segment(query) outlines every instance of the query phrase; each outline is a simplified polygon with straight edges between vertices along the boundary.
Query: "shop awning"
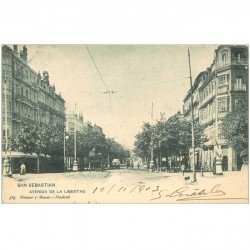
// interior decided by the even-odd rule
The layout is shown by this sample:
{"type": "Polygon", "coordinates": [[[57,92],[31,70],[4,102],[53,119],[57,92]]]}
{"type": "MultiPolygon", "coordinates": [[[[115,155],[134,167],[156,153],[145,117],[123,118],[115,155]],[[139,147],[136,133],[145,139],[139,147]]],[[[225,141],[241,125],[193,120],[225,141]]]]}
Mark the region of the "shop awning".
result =
{"type": "MultiPolygon", "coordinates": [[[[35,153],[30,154],[16,151],[10,151],[12,152],[7,152],[7,156],[13,158],[37,158],[37,154],[35,153]]],[[[2,152],[2,158],[6,157],[5,156],[5,152],[2,152]]],[[[51,158],[51,156],[47,155],[46,154],[46,158],[51,158]]],[[[41,154],[40,157],[45,157],[45,155],[43,154],[41,154]]]]}

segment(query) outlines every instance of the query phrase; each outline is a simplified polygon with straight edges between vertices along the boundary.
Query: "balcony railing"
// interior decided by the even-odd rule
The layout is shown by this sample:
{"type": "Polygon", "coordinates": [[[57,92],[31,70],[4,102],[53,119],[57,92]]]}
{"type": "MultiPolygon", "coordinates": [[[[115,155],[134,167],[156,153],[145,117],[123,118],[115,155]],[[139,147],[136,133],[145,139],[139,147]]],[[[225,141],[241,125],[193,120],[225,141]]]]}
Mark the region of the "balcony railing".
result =
{"type": "Polygon", "coordinates": [[[231,62],[228,62],[224,64],[220,63],[217,67],[218,69],[230,66],[231,65],[248,65],[248,59],[246,58],[242,58],[240,59],[232,59],[231,62]]]}
{"type": "Polygon", "coordinates": [[[224,111],[222,112],[218,112],[218,118],[224,118],[228,113],[228,111],[224,111]]]}
{"type": "Polygon", "coordinates": [[[27,123],[32,123],[36,122],[35,120],[29,117],[22,116],[16,112],[13,112],[12,117],[14,119],[20,122],[21,121],[27,123]]]}
{"type": "Polygon", "coordinates": [[[246,84],[243,84],[240,86],[236,84],[234,84],[234,91],[246,91],[246,84]]]}
{"type": "Polygon", "coordinates": [[[15,96],[14,96],[17,101],[20,101],[32,106],[34,107],[38,106],[36,105],[38,104],[33,101],[22,95],[18,93],[16,93],[15,96]]]}
{"type": "Polygon", "coordinates": [[[200,100],[200,106],[201,106],[209,101],[211,101],[209,100],[213,98],[215,94],[214,91],[212,92],[205,97],[201,102],[200,100]]]}
{"type": "Polygon", "coordinates": [[[233,65],[248,65],[248,59],[246,58],[242,58],[240,59],[233,59],[232,62],[233,65]]]}
{"type": "Polygon", "coordinates": [[[223,85],[225,86],[219,86],[218,88],[218,92],[217,93],[219,94],[228,93],[229,87],[228,85],[223,85]]]}

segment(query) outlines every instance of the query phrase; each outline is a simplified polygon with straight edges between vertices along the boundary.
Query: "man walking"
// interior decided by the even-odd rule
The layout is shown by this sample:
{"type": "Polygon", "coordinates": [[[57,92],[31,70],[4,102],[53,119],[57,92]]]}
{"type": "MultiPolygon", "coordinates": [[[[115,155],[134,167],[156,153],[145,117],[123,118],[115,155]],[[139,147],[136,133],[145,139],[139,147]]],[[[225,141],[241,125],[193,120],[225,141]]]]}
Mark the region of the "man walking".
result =
{"type": "Polygon", "coordinates": [[[181,171],[183,176],[184,176],[185,170],[185,165],[183,161],[181,164],[181,171]]]}
{"type": "Polygon", "coordinates": [[[20,167],[20,175],[25,175],[26,173],[26,167],[24,163],[22,162],[21,166],[20,167]]]}

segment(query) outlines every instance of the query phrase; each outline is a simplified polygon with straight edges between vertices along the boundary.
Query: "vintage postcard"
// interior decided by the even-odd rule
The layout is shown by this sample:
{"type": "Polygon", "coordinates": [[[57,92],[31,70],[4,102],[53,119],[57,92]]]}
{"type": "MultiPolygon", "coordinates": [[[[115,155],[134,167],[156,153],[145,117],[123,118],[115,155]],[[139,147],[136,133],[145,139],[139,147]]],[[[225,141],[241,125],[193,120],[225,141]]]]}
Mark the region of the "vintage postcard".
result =
{"type": "Polygon", "coordinates": [[[248,45],[223,44],[218,45],[45,45],[1,45],[1,60],[2,70],[1,85],[2,111],[1,116],[2,162],[2,203],[178,203],[249,203],[248,172],[248,100],[249,83],[248,45]]]}

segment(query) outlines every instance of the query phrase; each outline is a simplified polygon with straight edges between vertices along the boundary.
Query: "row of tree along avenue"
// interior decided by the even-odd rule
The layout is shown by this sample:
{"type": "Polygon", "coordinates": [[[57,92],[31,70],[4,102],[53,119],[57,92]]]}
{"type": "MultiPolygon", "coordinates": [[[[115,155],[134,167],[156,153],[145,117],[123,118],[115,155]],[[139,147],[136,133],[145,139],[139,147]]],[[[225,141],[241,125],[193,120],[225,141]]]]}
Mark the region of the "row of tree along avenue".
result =
{"type": "MultiPolygon", "coordinates": [[[[27,155],[20,161],[25,161],[28,172],[55,172],[70,171],[72,168],[74,153],[74,134],[66,134],[67,139],[64,144],[65,133],[63,128],[57,128],[46,125],[39,126],[35,125],[23,125],[21,130],[17,134],[15,138],[12,142],[12,148],[17,151],[22,152],[27,155]],[[32,155],[29,159],[28,154],[32,155]]],[[[129,155],[129,151],[127,150],[113,139],[109,138],[106,138],[102,131],[95,130],[91,124],[88,124],[88,126],[84,133],[76,132],[76,139],[77,159],[79,166],[79,170],[83,170],[91,166],[91,161],[94,168],[99,167],[106,168],[109,166],[113,159],[118,159],[123,162],[129,155]]],[[[16,162],[13,167],[17,169],[21,162],[16,162]]]]}
{"type": "MultiPolygon", "coordinates": [[[[164,114],[161,114],[160,118],[154,126],[149,123],[144,123],[142,127],[142,131],[136,135],[135,148],[134,150],[136,154],[145,159],[147,163],[148,167],[152,156],[151,153],[151,149],[153,146],[153,154],[154,168],[160,169],[165,168],[169,170],[175,170],[173,168],[178,166],[177,162],[180,163],[182,162],[186,165],[188,165],[189,157],[189,149],[191,146],[191,123],[187,122],[179,112],[173,116],[168,119],[166,119],[164,114]]],[[[195,145],[199,147],[205,138],[203,131],[201,127],[198,123],[195,123],[195,145]]]]}
{"type": "Polygon", "coordinates": [[[248,114],[248,101],[246,100],[242,100],[237,102],[237,104],[234,110],[227,115],[224,119],[222,123],[222,126],[224,137],[228,142],[229,145],[233,148],[238,148],[241,153],[240,155],[242,159],[242,161],[247,160],[248,154],[248,128],[249,124],[248,123],[249,119],[248,114]]]}
{"type": "MultiPolygon", "coordinates": [[[[152,156],[154,164],[153,168],[161,171],[163,167],[168,171],[180,170],[180,166],[184,163],[186,170],[192,168],[192,164],[191,157],[193,157],[191,151],[192,138],[191,129],[191,122],[186,121],[181,113],[178,113],[168,119],[165,118],[164,114],[161,114],[160,119],[153,125],[146,122],[143,124],[142,129],[135,137],[136,139],[134,152],[139,156],[144,159],[150,169],[150,163],[152,156]]],[[[232,148],[236,148],[242,152],[241,154],[242,160],[248,155],[248,105],[247,101],[239,101],[235,109],[231,112],[223,119],[222,123],[223,137],[232,148]]],[[[204,149],[204,143],[209,140],[204,133],[204,129],[198,122],[194,122],[195,148],[204,149]]],[[[198,170],[203,166],[196,160],[196,169],[198,170]]]]}

